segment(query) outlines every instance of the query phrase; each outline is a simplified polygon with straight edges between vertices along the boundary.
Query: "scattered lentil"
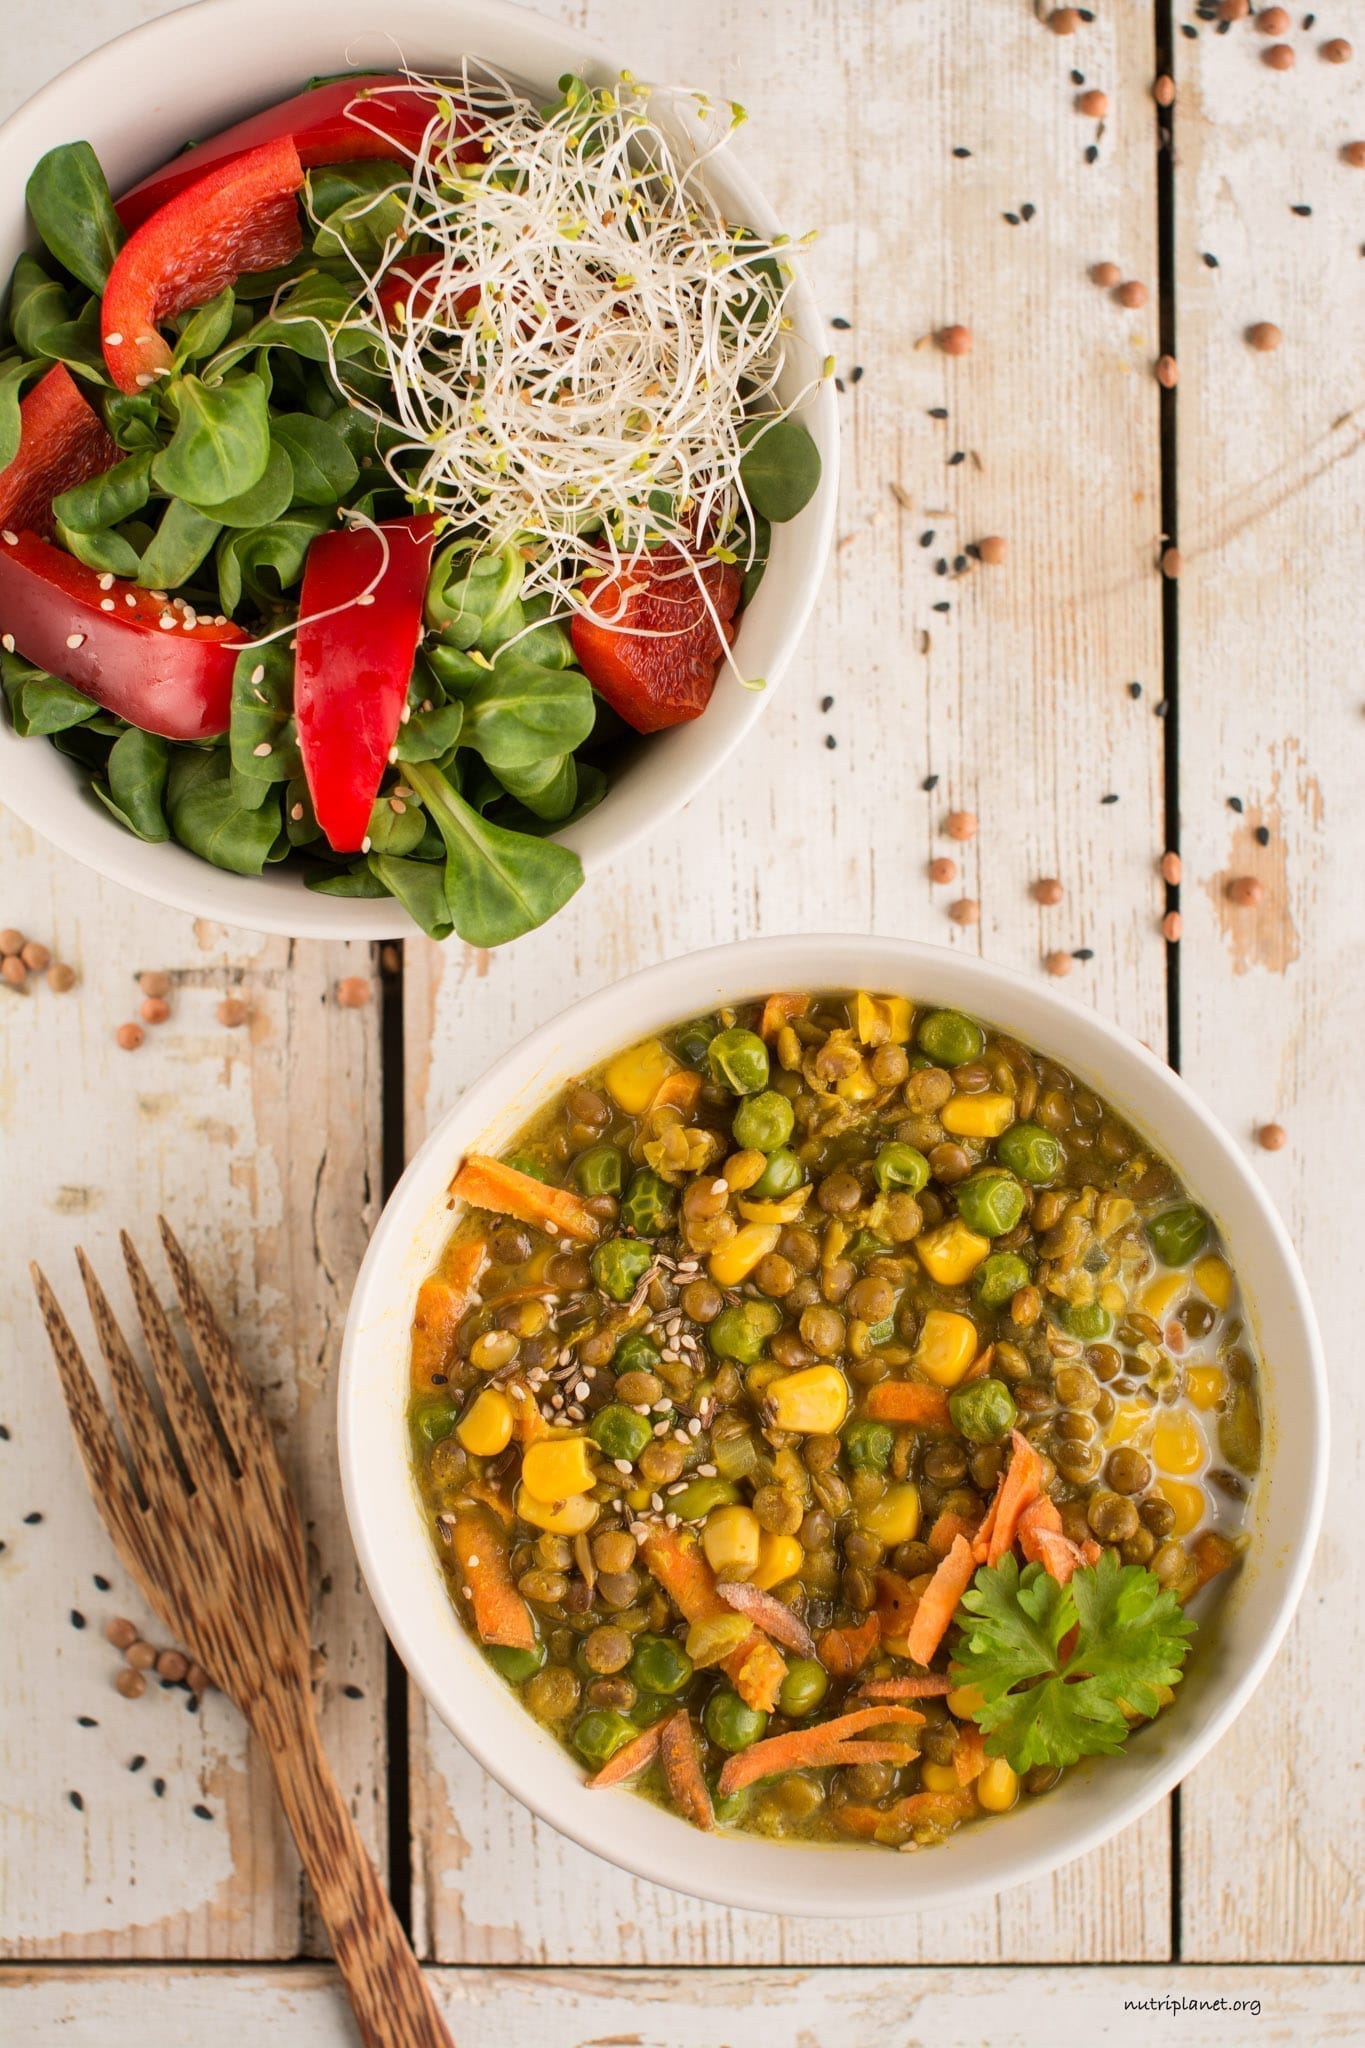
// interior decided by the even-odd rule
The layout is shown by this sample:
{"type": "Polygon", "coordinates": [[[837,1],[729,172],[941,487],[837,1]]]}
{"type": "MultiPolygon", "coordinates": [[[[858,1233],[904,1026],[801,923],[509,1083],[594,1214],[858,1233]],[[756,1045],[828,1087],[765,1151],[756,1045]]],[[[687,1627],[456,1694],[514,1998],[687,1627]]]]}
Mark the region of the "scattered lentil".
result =
{"type": "Polygon", "coordinates": [[[1032,888],[1032,894],[1035,901],[1041,905],[1050,907],[1062,902],[1065,891],[1059,879],[1046,877],[1035,881],[1032,888]]]}
{"type": "Polygon", "coordinates": [[[1171,547],[1163,551],[1160,560],[1160,567],[1163,575],[1169,579],[1176,579],[1182,573],[1183,559],[1178,549],[1171,547]]]}
{"type": "Polygon", "coordinates": [[[1147,289],[1139,280],[1130,280],[1120,284],[1116,289],[1114,295],[1117,303],[1125,309],[1134,310],[1143,308],[1147,302],[1147,289]]]}
{"type": "Polygon", "coordinates": [[[1218,0],[1218,14],[1220,19],[1229,22],[1245,18],[1249,12],[1250,0],[1218,0]]]}
{"type": "Polygon", "coordinates": [[[1275,1151],[1283,1148],[1287,1142],[1288,1134],[1282,1125],[1272,1122],[1260,1127],[1257,1133],[1258,1142],[1263,1149],[1275,1151]]]}
{"type": "Polygon", "coordinates": [[[26,967],[32,972],[40,972],[47,968],[51,960],[50,950],[39,942],[28,939],[20,949],[20,957],[26,967]]]}
{"type": "Polygon", "coordinates": [[[46,979],[50,988],[57,994],[68,992],[74,987],[77,979],[75,970],[65,963],[55,961],[47,971],[46,979]]]}
{"type": "Polygon", "coordinates": [[[171,991],[171,978],[168,973],[161,971],[146,971],[138,975],[138,983],[141,993],[148,997],[166,997],[171,991]]]}
{"type": "Polygon", "coordinates": [[[1262,61],[1273,70],[1282,72],[1292,68],[1295,62],[1295,52],[1291,46],[1284,44],[1275,44],[1262,51],[1262,61]]]}
{"type": "Polygon", "coordinates": [[[976,899],[962,898],[953,902],[949,907],[949,916],[957,925],[970,926],[977,924],[980,919],[980,904],[976,899]]]}
{"type": "Polygon", "coordinates": [[[977,545],[978,558],[985,566],[998,566],[1004,563],[1008,552],[1008,543],[1002,536],[991,535],[982,539],[977,545]]]}
{"type": "Polygon", "coordinates": [[[119,1025],[114,1034],[117,1045],[125,1051],[134,1051],[141,1047],[145,1038],[145,1033],[139,1024],[130,1022],[119,1025]]]}
{"type": "Polygon", "coordinates": [[[1354,48],[1346,38],[1336,37],[1324,43],[1321,49],[1321,55],[1324,60],[1333,64],[1343,64],[1351,60],[1354,48]]]}
{"type": "Polygon", "coordinates": [[[218,1023],[225,1028],[237,1028],[246,1023],[249,1013],[249,1006],[243,999],[236,997],[225,997],[217,1006],[216,1015],[218,1023]]]}
{"type": "Polygon", "coordinates": [[[1049,975],[1058,978],[1063,978],[1071,973],[1074,964],[1070,953],[1062,950],[1048,952],[1045,958],[1045,967],[1049,975]]]}
{"type": "Polygon", "coordinates": [[[1267,353],[1276,351],[1281,345],[1283,338],[1280,328],[1272,322],[1256,322],[1246,329],[1246,340],[1255,351],[1267,353]]]}
{"type": "Polygon", "coordinates": [[[189,1661],[182,1652],[173,1648],[166,1648],[157,1655],[154,1668],[159,1677],[173,1684],[183,1682],[189,1667],[189,1661]]]}
{"type": "Polygon", "coordinates": [[[135,1669],[125,1667],[117,1672],[114,1679],[115,1690],[125,1698],[134,1699],[142,1697],[146,1689],[146,1681],[142,1673],[135,1669]]]}
{"type": "Polygon", "coordinates": [[[1257,878],[1252,876],[1233,877],[1227,884],[1225,893],[1232,903],[1240,907],[1254,907],[1263,900],[1265,892],[1263,883],[1257,878]]]}
{"type": "Polygon", "coordinates": [[[1152,90],[1154,100],[1159,107],[1168,108],[1174,104],[1176,93],[1174,80],[1168,74],[1160,74],[1155,81],[1152,90]]]}
{"type": "Polygon", "coordinates": [[[1163,880],[1172,887],[1178,886],[1182,878],[1182,863],[1179,854],[1173,851],[1168,851],[1162,857],[1160,864],[1160,872],[1163,880]]]}
{"type": "Polygon", "coordinates": [[[157,1653],[153,1645],[140,1638],[127,1647],[124,1653],[127,1665],[136,1671],[145,1672],[153,1668],[156,1660],[157,1653]]]}
{"type": "Polygon", "coordinates": [[[931,881],[938,884],[949,884],[957,878],[958,870],[957,863],[949,857],[939,856],[930,861],[928,871],[931,881]]]}
{"type": "Polygon", "coordinates": [[[1164,389],[1174,389],[1178,382],[1178,366],[1175,358],[1167,353],[1158,358],[1155,370],[1156,379],[1164,389]]]}
{"type": "Polygon", "coordinates": [[[16,928],[2,928],[0,932],[0,956],[8,956],[20,953],[26,941],[23,933],[16,928]]]}
{"type": "Polygon", "coordinates": [[[1365,168],[1365,141],[1353,141],[1344,145],[1341,153],[1344,160],[1349,166],[1356,168],[1365,168]]]}
{"type": "Polygon", "coordinates": [[[170,1005],[161,997],[147,997],[142,1001],[139,1014],[145,1023],[155,1025],[163,1023],[170,1017],[170,1005]]]}
{"type": "Polygon", "coordinates": [[[937,345],[942,352],[951,356],[963,356],[970,352],[973,345],[973,336],[970,329],[962,325],[955,324],[939,329],[935,337],[937,345]]]}
{"type": "Polygon", "coordinates": [[[1289,31],[1291,24],[1289,13],[1284,7],[1273,6],[1261,10],[1256,19],[1256,27],[1260,33],[1273,37],[1280,37],[1289,31]]]}
{"type": "Polygon", "coordinates": [[[21,987],[27,978],[27,970],[18,954],[9,954],[0,959],[0,978],[12,986],[21,987]]]}
{"type": "Polygon", "coordinates": [[[125,1617],[113,1617],[106,1624],[103,1632],[106,1640],[115,1647],[124,1651],[134,1642],[138,1640],[139,1633],[135,1624],[125,1617]]]}
{"type": "Polygon", "coordinates": [[[341,1007],[359,1008],[364,1006],[370,1001],[371,987],[368,979],[360,976],[348,976],[338,981],[335,992],[337,1002],[341,1007]]]}
{"type": "Polygon", "coordinates": [[[1077,111],[1086,117],[1103,118],[1109,112],[1109,101],[1106,93],[1098,89],[1089,89],[1078,96],[1076,103],[1077,111]]]}
{"type": "Polygon", "coordinates": [[[1069,7],[1053,9],[1048,18],[1047,25],[1051,32],[1058,36],[1070,36],[1076,32],[1081,22],[1082,17],[1079,10],[1069,7]]]}
{"type": "Polygon", "coordinates": [[[962,843],[968,842],[977,834],[978,822],[976,815],[968,810],[952,811],[948,816],[945,829],[948,837],[953,840],[962,843]]]}
{"type": "Polygon", "coordinates": [[[1183,921],[1179,911],[1170,911],[1163,918],[1161,928],[1163,938],[1170,944],[1178,943],[1181,938],[1183,930],[1183,921]]]}

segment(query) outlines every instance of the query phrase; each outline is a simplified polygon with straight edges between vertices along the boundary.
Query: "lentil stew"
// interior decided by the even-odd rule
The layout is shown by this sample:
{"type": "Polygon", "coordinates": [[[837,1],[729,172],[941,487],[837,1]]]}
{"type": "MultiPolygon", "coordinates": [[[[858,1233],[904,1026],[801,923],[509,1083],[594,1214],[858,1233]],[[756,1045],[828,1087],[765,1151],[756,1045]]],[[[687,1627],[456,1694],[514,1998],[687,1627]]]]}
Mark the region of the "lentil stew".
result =
{"type": "Polygon", "coordinates": [[[972,1819],[1047,1793],[1082,1755],[1116,1752],[1134,1727],[1171,1705],[1193,1628],[1183,1603],[1236,1560],[1261,1451],[1258,1376],[1233,1274],[1213,1223],[1161,1158],[1096,1093],[1054,1061],[967,1015],[861,992],[772,994],[633,1045],[560,1091],[501,1159],[468,1156],[451,1184],[464,1212],[415,1305],[409,1415],[415,1476],[457,1613],[522,1703],[605,1786],[629,1782],[701,1827],[727,1825],[779,1837],[929,1846],[972,1819]]]}

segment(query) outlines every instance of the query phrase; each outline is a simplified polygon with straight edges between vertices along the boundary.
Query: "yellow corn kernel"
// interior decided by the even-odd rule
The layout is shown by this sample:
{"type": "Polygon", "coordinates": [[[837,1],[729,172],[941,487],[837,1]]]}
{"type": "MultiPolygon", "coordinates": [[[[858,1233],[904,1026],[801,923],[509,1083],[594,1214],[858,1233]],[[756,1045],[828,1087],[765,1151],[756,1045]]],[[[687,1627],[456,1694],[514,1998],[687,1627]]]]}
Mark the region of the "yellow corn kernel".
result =
{"type": "Polygon", "coordinates": [[[801,1567],[805,1552],[795,1536],[760,1531],[758,1561],[750,1582],[759,1590],[768,1590],[795,1576],[801,1567]]]}
{"type": "Polygon", "coordinates": [[[945,1130],[956,1136],[991,1139],[999,1137],[1015,1119],[1014,1096],[999,1092],[981,1092],[970,1094],[959,1094],[950,1098],[940,1112],[940,1120],[945,1130]]]}
{"type": "Polygon", "coordinates": [[[586,1440],[580,1436],[557,1433],[529,1446],[523,1456],[521,1477],[527,1492],[542,1502],[554,1503],[589,1492],[596,1479],[586,1440]]]}
{"type": "Polygon", "coordinates": [[[1184,1379],[1185,1393],[1194,1406],[1202,1410],[1208,1410],[1217,1407],[1223,1397],[1226,1387],[1226,1377],[1222,1369],[1213,1365],[1198,1365],[1187,1368],[1184,1379]]]}
{"type": "Polygon", "coordinates": [[[961,1789],[955,1766],[925,1760],[921,1765],[921,1783],[924,1790],[936,1792],[946,1792],[961,1789]]]}
{"type": "Polygon", "coordinates": [[[835,1092],[842,1100],[853,1103],[868,1101],[881,1092],[865,1063],[860,1062],[859,1066],[850,1074],[839,1079],[835,1085],[835,1092]]]}
{"type": "Polygon", "coordinates": [[[1202,1488],[1194,1484],[1164,1477],[1157,1482],[1156,1491],[1171,1506],[1176,1518],[1171,1534],[1173,1538],[1182,1539],[1196,1529],[1205,1518],[1208,1502],[1202,1488]]]}
{"type": "Polygon", "coordinates": [[[773,1426],[779,1429],[799,1433],[832,1435],[838,1431],[846,1418],[849,1405],[849,1389],[843,1374],[833,1364],[823,1364],[784,1375],[770,1382],[766,1391],[773,1413],[773,1426]]]}
{"type": "Polygon", "coordinates": [[[913,1363],[929,1378],[942,1387],[957,1386],[978,1352],[978,1333],[970,1318],[951,1311],[931,1310],[927,1315],[913,1354],[913,1363]]]}
{"type": "Polygon", "coordinates": [[[482,1457],[493,1457],[505,1449],[511,1438],[513,1427],[513,1414],[511,1404],[503,1393],[487,1386],[478,1395],[456,1429],[457,1438],[465,1450],[482,1457]]]}
{"type": "Polygon", "coordinates": [[[882,1542],[887,1549],[915,1540],[920,1526],[921,1510],[919,1491],[915,1483],[905,1482],[890,1485],[880,1499],[863,1509],[859,1517],[863,1527],[882,1542]]]}
{"type": "Polygon", "coordinates": [[[776,1223],[748,1222],[740,1227],[732,1238],[713,1253],[709,1261],[709,1274],[717,1286],[724,1288],[738,1287],[763,1257],[774,1249],[781,1235],[781,1226],[776,1223]]]}
{"type": "Polygon", "coordinates": [[[1144,1435],[1152,1421],[1154,1412],[1148,1404],[1136,1402],[1119,1402],[1106,1433],[1106,1442],[1110,1444],[1131,1444],[1144,1435]]]}
{"type": "Polygon", "coordinates": [[[903,997],[876,998],[863,990],[857,993],[855,1009],[857,1036],[862,1043],[875,1046],[890,1043],[904,1044],[910,1039],[913,1014],[911,1002],[903,997]]]}
{"type": "Polygon", "coordinates": [[[973,1231],[957,1216],[915,1239],[915,1249],[926,1271],[942,1286],[954,1286],[964,1284],[990,1251],[990,1240],[973,1231]]]}
{"type": "Polygon", "coordinates": [[[810,1186],[806,1184],[780,1200],[740,1199],[736,1205],[741,1216],[752,1223],[786,1225],[799,1219],[811,1192],[810,1186]]]}
{"type": "Polygon", "coordinates": [[[586,1532],[596,1520],[600,1511],[599,1503],[586,1494],[575,1494],[551,1504],[541,1500],[529,1493],[525,1485],[518,1485],[515,1497],[515,1511],[521,1519],[549,1533],[572,1536],[586,1532]]]}
{"type": "Polygon", "coordinates": [[[718,1579],[747,1580],[752,1576],[760,1558],[761,1527],[752,1509],[741,1505],[724,1505],[710,1510],[702,1530],[702,1545],[708,1562],[718,1579]]]}
{"type": "Polygon", "coordinates": [[[955,1688],[946,1695],[946,1704],[950,1713],[960,1720],[973,1719],[984,1704],[984,1694],[980,1686],[972,1683],[955,1688]]]}
{"type": "Polygon", "coordinates": [[[1202,1433],[1188,1411],[1167,1409],[1160,1412],[1153,1428],[1151,1450],[1153,1461],[1161,1472],[1177,1475],[1186,1475],[1196,1470],[1204,1460],[1206,1448],[1202,1433]]]}
{"type": "Polygon", "coordinates": [[[650,1038],[617,1055],[606,1068],[604,1078],[607,1089],[620,1108],[630,1115],[641,1115],[651,1104],[659,1088],[668,1075],[677,1069],[677,1063],[658,1038],[650,1038]]]}
{"type": "Polygon", "coordinates": [[[990,1759],[975,1782],[975,1790],[979,1804],[988,1812],[1001,1813],[1009,1811],[1015,1804],[1019,1796],[1019,1777],[1004,1758],[990,1759]]]}
{"type": "Polygon", "coordinates": [[[1226,1309],[1231,1299],[1233,1280],[1231,1269],[1223,1259],[1214,1254],[1198,1259],[1193,1268],[1194,1282],[1206,1298],[1218,1310],[1226,1309]]]}
{"type": "Polygon", "coordinates": [[[1159,1323],[1188,1289],[1190,1276],[1186,1273],[1173,1271],[1162,1275],[1148,1286],[1141,1297],[1140,1308],[1159,1323]]]}

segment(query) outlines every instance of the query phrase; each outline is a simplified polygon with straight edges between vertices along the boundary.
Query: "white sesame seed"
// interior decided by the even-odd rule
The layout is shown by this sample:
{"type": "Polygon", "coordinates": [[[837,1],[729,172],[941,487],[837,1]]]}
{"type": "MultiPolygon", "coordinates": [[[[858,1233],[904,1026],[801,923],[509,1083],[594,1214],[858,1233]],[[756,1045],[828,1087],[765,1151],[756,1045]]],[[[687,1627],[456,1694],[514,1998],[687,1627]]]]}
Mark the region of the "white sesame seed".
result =
{"type": "Polygon", "coordinates": [[[651,1496],[650,1506],[657,1512],[663,1511],[663,1498],[659,1493],[655,1492],[651,1496]]]}
{"type": "Polygon", "coordinates": [[[401,715],[401,724],[405,725],[410,721],[412,714],[412,710],[410,704],[405,703],[401,715]]]}
{"type": "Polygon", "coordinates": [[[258,685],[264,680],[265,674],[265,668],[264,664],[257,664],[252,670],[250,678],[252,685],[258,685]]]}
{"type": "Polygon", "coordinates": [[[689,1443],[689,1439],[686,1430],[682,1428],[676,1428],[674,1432],[674,1437],[676,1441],[685,1446],[689,1443]]]}
{"type": "Polygon", "coordinates": [[[375,601],[375,597],[374,593],[363,593],[356,600],[357,605],[362,607],[373,605],[375,601]]]}
{"type": "Polygon", "coordinates": [[[85,633],[73,633],[66,636],[66,646],[71,649],[77,649],[84,644],[86,637],[85,633]]]}
{"type": "Polygon", "coordinates": [[[657,1439],[668,1435],[669,1426],[666,1421],[660,1421],[654,1425],[653,1434],[657,1439]]]}
{"type": "Polygon", "coordinates": [[[630,1460],[622,1458],[613,1460],[614,1467],[617,1471],[624,1474],[629,1474],[633,1468],[630,1460]]]}
{"type": "Polygon", "coordinates": [[[304,813],[304,809],[302,803],[295,803],[291,808],[290,813],[291,819],[296,822],[302,820],[304,813]]]}
{"type": "Polygon", "coordinates": [[[172,614],[168,613],[162,616],[159,621],[159,625],[162,630],[173,630],[177,623],[176,617],[172,614]]]}
{"type": "Polygon", "coordinates": [[[666,1327],[668,1336],[673,1339],[678,1338],[682,1330],[682,1317],[674,1317],[668,1322],[666,1327]]]}
{"type": "Polygon", "coordinates": [[[130,592],[125,593],[124,601],[127,606],[135,609],[138,601],[136,594],[130,592]]]}
{"type": "Polygon", "coordinates": [[[371,850],[372,843],[370,835],[367,834],[363,839],[361,849],[362,853],[368,854],[371,850]]]}
{"type": "Polygon", "coordinates": [[[670,1485],[666,1490],[668,1496],[672,1497],[685,1490],[689,1482],[685,1481],[679,1481],[670,1485]]]}
{"type": "Polygon", "coordinates": [[[702,1426],[699,1417],[691,1417],[687,1424],[687,1430],[690,1437],[694,1438],[700,1435],[702,1426]]]}
{"type": "Polygon", "coordinates": [[[711,1189],[711,1193],[720,1194],[729,1192],[729,1184],[722,1176],[713,1181],[711,1189]]]}
{"type": "Polygon", "coordinates": [[[584,1419],[584,1412],[580,1406],[571,1405],[564,1411],[569,1419],[578,1423],[584,1419]]]}
{"type": "Polygon", "coordinates": [[[666,1398],[661,1398],[652,1404],[653,1412],[657,1414],[662,1413],[668,1413],[672,1405],[671,1401],[666,1398]]]}
{"type": "Polygon", "coordinates": [[[665,1526],[670,1529],[676,1529],[679,1524],[679,1515],[675,1512],[669,1512],[665,1517],[665,1526]]]}
{"type": "Polygon", "coordinates": [[[712,1477],[717,1475],[717,1467],[711,1463],[699,1464],[696,1469],[698,1476],[707,1477],[712,1477]]]}
{"type": "Polygon", "coordinates": [[[149,594],[154,601],[163,602],[168,602],[168,595],[167,591],[154,589],[149,594]]]}
{"type": "Polygon", "coordinates": [[[395,795],[389,799],[389,807],[395,815],[404,815],[406,811],[406,805],[402,799],[395,795]]]}
{"type": "Polygon", "coordinates": [[[480,1560],[477,1555],[471,1555],[467,1561],[469,1568],[475,1569],[479,1566],[480,1560]]]}
{"type": "Polygon", "coordinates": [[[105,572],[100,575],[98,579],[98,587],[105,592],[113,586],[115,579],[111,572],[105,572]]]}
{"type": "Polygon", "coordinates": [[[273,745],[266,740],[253,747],[253,756],[257,758],[264,758],[270,756],[273,752],[273,745]]]}
{"type": "Polygon", "coordinates": [[[390,765],[396,763],[398,759],[398,751],[396,746],[389,748],[387,759],[390,765]]]}
{"type": "Polygon", "coordinates": [[[5,652],[14,653],[16,644],[13,634],[7,632],[0,636],[0,647],[3,647],[5,652]]]}
{"type": "Polygon", "coordinates": [[[100,608],[104,613],[113,612],[116,608],[114,599],[107,597],[100,600],[100,608]]]}
{"type": "Polygon", "coordinates": [[[467,1600],[472,1600],[472,1589],[466,1584],[461,1587],[462,1596],[467,1600]]]}
{"type": "Polygon", "coordinates": [[[155,378],[151,373],[137,373],[135,381],[138,388],[144,390],[155,382],[155,378]]]}
{"type": "Polygon", "coordinates": [[[0,535],[5,543],[12,546],[17,544],[17,536],[15,532],[7,528],[0,530],[0,535]]]}
{"type": "Polygon", "coordinates": [[[574,1387],[573,1392],[576,1399],[581,1401],[589,1397],[591,1390],[589,1383],[585,1380],[580,1380],[574,1387]]]}
{"type": "Polygon", "coordinates": [[[104,336],[104,345],[111,347],[118,347],[122,345],[124,337],[120,332],[113,332],[104,336]]]}
{"type": "Polygon", "coordinates": [[[564,1405],[564,1398],[563,1394],[557,1391],[551,1397],[551,1406],[555,1409],[562,1409],[564,1405]]]}

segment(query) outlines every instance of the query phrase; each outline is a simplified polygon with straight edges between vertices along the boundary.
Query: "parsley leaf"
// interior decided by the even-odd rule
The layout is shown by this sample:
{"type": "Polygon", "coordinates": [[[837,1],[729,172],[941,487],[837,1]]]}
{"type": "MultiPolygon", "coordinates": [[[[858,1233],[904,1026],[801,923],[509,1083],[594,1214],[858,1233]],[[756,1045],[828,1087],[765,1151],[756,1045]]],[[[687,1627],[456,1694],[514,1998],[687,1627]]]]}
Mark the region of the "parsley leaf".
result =
{"type": "Polygon", "coordinates": [[[974,1717],[987,1736],[986,1749],[1021,1773],[1035,1765],[1066,1766],[1085,1755],[1118,1753],[1130,1732],[1124,1705],[1143,1717],[1156,1714],[1162,1702],[1158,1688],[1176,1685],[1195,1624],[1185,1616],[1173,1594],[1141,1566],[1120,1566],[1113,1552],[1105,1551],[1095,1567],[1079,1567],[1067,1585],[1060,1585],[1035,1563],[1020,1572],[1012,1554],[978,1571],[961,1604],[962,1635],[951,1667],[955,1683],[977,1685],[983,1697],[974,1717]]]}

